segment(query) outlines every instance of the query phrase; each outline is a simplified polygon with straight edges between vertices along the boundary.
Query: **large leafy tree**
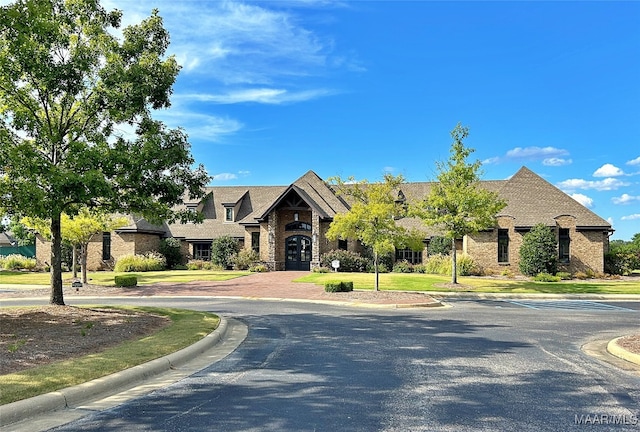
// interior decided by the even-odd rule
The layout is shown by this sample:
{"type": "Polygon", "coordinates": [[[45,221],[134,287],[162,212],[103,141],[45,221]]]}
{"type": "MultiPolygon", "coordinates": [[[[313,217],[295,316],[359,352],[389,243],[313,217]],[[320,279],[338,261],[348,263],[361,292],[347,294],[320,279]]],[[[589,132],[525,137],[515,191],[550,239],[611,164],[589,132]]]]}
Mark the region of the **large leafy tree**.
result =
{"type": "Polygon", "coordinates": [[[335,240],[336,238],[357,240],[367,246],[371,247],[373,253],[375,274],[375,290],[379,291],[379,282],[378,261],[380,256],[393,252],[397,248],[411,247],[415,250],[423,249],[422,240],[424,236],[417,232],[408,230],[396,224],[396,219],[404,216],[406,211],[401,203],[397,203],[397,190],[404,181],[402,176],[395,177],[390,174],[386,174],[382,182],[370,183],[365,180],[357,182],[351,178],[346,182],[338,177],[334,177],[330,179],[336,189],[337,194],[345,197],[351,204],[349,211],[342,214],[336,214],[326,234],[327,238],[335,240]]]}
{"type": "Polygon", "coordinates": [[[496,193],[480,187],[481,164],[479,160],[471,163],[466,160],[475,150],[465,147],[464,141],[468,136],[468,128],[459,124],[450,132],[453,139],[450,151],[450,159],[446,162],[437,162],[436,166],[438,171],[437,180],[432,186],[428,195],[421,201],[413,204],[410,213],[419,218],[428,226],[434,226],[441,230],[443,236],[451,241],[452,277],[452,283],[457,284],[457,269],[455,239],[495,226],[495,215],[507,205],[496,193]]]}
{"type": "Polygon", "coordinates": [[[557,272],[558,257],[558,253],[556,236],[553,230],[544,224],[537,224],[527,233],[523,237],[521,246],[519,252],[519,268],[522,273],[529,276],[534,276],[542,272],[553,274],[557,272]]]}
{"type": "Polygon", "coordinates": [[[164,56],[170,40],[157,10],[140,23],[123,29],[121,38],[115,37],[113,29],[120,28],[121,12],[104,10],[97,0],[19,0],[0,9],[0,213],[49,219],[52,243],[51,262],[51,303],[63,305],[61,262],[61,214],[75,215],[81,207],[140,214],[153,221],[190,218],[189,212],[175,213],[172,209],[186,192],[193,197],[199,196],[208,178],[202,166],[195,168],[186,135],[180,130],[172,130],[152,118],[152,110],[169,107],[173,84],[180,68],[174,58],[164,56]],[[124,126],[136,132],[130,136],[116,133],[124,126]]]}

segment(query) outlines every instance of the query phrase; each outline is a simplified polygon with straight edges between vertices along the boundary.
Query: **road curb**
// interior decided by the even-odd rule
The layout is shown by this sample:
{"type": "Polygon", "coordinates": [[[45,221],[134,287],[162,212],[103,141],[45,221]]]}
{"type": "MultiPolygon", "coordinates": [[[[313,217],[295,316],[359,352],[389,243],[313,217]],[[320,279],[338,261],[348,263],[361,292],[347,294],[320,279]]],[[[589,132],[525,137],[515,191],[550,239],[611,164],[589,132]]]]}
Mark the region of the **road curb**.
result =
{"type": "Polygon", "coordinates": [[[0,406],[0,427],[2,427],[28,419],[30,417],[49,412],[63,409],[85,403],[90,400],[105,396],[134,387],[142,382],[186,363],[219,343],[227,333],[228,321],[221,316],[218,328],[195,343],[174,353],[128,369],[75,386],[0,406]]]}
{"type": "Polygon", "coordinates": [[[619,337],[610,341],[607,345],[607,351],[611,354],[617,357],[627,361],[635,364],[640,365],[640,355],[630,352],[623,348],[618,345],[617,341],[623,337],[619,337]]]}

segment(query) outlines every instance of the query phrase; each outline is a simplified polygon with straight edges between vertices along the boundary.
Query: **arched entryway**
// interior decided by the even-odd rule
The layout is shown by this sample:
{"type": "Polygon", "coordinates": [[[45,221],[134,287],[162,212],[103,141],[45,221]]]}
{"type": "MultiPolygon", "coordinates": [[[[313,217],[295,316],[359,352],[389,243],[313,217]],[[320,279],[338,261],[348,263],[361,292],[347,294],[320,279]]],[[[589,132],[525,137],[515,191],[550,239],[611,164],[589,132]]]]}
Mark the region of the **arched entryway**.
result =
{"type": "Polygon", "coordinates": [[[310,237],[303,235],[296,235],[286,238],[285,243],[286,257],[285,270],[310,270],[310,264],[312,257],[312,242],[310,237]]]}

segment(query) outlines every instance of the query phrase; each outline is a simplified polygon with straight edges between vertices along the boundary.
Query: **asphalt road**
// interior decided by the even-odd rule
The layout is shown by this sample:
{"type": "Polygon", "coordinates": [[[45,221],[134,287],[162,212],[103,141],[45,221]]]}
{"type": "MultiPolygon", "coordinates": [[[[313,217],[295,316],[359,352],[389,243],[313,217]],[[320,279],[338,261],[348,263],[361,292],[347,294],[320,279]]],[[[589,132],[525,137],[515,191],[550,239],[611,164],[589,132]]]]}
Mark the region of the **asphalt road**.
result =
{"type": "Polygon", "coordinates": [[[244,321],[250,330],[246,339],[230,356],[179,382],[109,410],[93,413],[54,431],[502,431],[623,430],[640,431],[640,373],[624,370],[582,352],[581,345],[596,340],[604,340],[640,330],[640,304],[608,302],[613,308],[542,308],[502,301],[455,301],[450,308],[389,310],[336,307],[303,303],[217,299],[142,299],[144,303],[207,310],[244,321]]]}

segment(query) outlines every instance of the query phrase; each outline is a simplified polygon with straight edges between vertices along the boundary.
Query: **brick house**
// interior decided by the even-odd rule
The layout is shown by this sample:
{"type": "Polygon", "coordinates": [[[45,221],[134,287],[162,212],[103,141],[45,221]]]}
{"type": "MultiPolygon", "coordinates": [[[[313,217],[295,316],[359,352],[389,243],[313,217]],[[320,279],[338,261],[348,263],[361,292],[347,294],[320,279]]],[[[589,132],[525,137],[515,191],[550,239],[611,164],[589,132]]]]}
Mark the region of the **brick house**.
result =
{"type": "MultiPolygon", "coordinates": [[[[182,240],[183,251],[196,259],[210,259],[212,239],[225,235],[236,238],[243,248],[250,248],[258,252],[263,262],[272,270],[307,270],[319,266],[321,255],[333,249],[361,250],[360,245],[353,241],[328,240],[325,235],[335,214],[348,211],[348,204],[334,193],[331,187],[314,172],[310,171],[288,186],[219,186],[206,188],[205,197],[196,202],[184,202],[184,208],[204,213],[204,222],[200,224],[165,224],[161,226],[151,225],[143,219],[130,217],[131,224],[114,232],[98,236],[90,243],[88,269],[106,268],[121,255],[156,250],[162,238],[173,237],[182,240]]],[[[608,249],[609,237],[613,231],[609,223],[527,168],[523,166],[514,176],[507,180],[481,182],[483,187],[497,192],[508,204],[496,217],[495,228],[457,240],[459,251],[470,255],[483,270],[500,271],[506,268],[518,274],[518,254],[523,235],[538,223],[543,223],[553,229],[558,239],[559,260],[563,269],[572,272],[590,269],[601,273],[604,269],[604,255],[608,249]]],[[[396,221],[402,226],[421,229],[425,235],[424,251],[396,250],[396,259],[405,259],[413,263],[420,263],[426,258],[428,241],[438,232],[426,228],[419,219],[406,218],[396,221]]],[[[398,201],[419,199],[429,193],[432,183],[426,182],[403,183],[398,192],[398,201]]],[[[39,238],[37,259],[42,263],[48,260],[50,246],[39,238]]]]}

